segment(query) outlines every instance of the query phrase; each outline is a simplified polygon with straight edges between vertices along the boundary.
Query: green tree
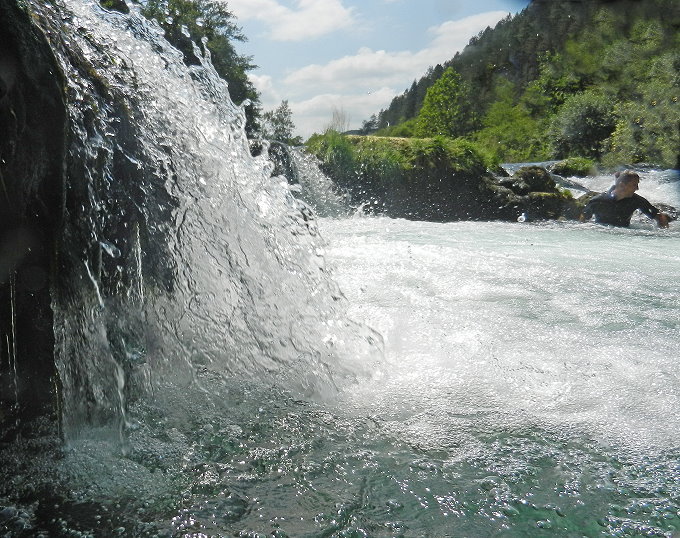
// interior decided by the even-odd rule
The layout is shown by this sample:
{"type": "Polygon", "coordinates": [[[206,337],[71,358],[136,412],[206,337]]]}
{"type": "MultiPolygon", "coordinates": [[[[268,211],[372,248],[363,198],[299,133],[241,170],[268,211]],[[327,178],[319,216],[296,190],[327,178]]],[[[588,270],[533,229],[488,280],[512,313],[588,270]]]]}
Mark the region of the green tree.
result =
{"type": "Polygon", "coordinates": [[[362,122],[362,126],[360,130],[361,134],[367,135],[375,132],[378,128],[378,118],[374,113],[369,120],[365,120],[362,122]]]}
{"type": "Polygon", "coordinates": [[[551,134],[554,144],[556,156],[559,158],[571,156],[590,157],[598,160],[603,153],[608,138],[614,130],[616,124],[611,97],[592,90],[589,90],[569,97],[560,108],[553,120],[551,134]]]}
{"type": "Polygon", "coordinates": [[[293,134],[295,127],[292,117],[292,113],[287,100],[283,100],[279,106],[274,110],[265,112],[262,116],[262,133],[263,137],[270,140],[274,140],[290,144],[301,144],[301,137],[294,137],[293,134]]]}
{"type": "Polygon", "coordinates": [[[651,79],[645,86],[641,87],[642,97],[637,100],[618,103],[616,107],[617,119],[616,126],[610,141],[610,153],[605,160],[608,164],[619,162],[648,162],[667,167],[677,167],[680,163],[680,98],[677,85],[674,91],[660,79],[651,79]]]}
{"type": "Polygon", "coordinates": [[[457,72],[451,68],[447,68],[433,86],[428,89],[424,102],[417,120],[416,135],[420,137],[430,137],[440,135],[456,138],[469,132],[472,120],[468,105],[469,99],[467,87],[457,72]]]}
{"type": "Polygon", "coordinates": [[[542,56],[539,69],[539,76],[528,84],[522,99],[525,105],[534,116],[553,114],[565,101],[569,96],[584,90],[581,78],[571,69],[572,63],[561,53],[549,53],[542,56]]]}
{"type": "Polygon", "coordinates": [[[500,161],[508,162],[537,161],[547,159],[550,155],[542,128],[542,122],[535,120],[524,105],[514,103],[514,85],[509,81],[502,79],[496,83],[496,99],[490,107],[482,121],[483,128],[474,134],[473,139],[497,157],[500,161]]]}

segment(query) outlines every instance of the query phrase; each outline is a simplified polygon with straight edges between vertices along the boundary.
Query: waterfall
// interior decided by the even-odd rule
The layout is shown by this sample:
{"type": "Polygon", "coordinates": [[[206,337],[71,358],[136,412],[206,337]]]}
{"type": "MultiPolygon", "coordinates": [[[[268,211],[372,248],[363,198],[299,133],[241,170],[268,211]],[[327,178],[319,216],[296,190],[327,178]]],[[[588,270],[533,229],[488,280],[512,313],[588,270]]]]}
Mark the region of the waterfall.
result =
{"type": "Polygon", "coordinates": [[[297,394],[324,396],[369,370],[370,359],[378,357],[375,335],[346,318],[344,298],[328,273],[315,218],[294,196],[285,178],[271,175],[271,163],[264,157],[251,157],[244,131],[244,111],[229,100],[226,83],[217,76],[204,49],[194,50],[202,65],[185,67],[180,53],[163,40],[161,28],[140,16],[134,6],[130,15],[106,11],[95,1],[66,0],[47,3],[29,0],[29,8],[49,42],[65,82],[66,148],[61,228],[57,242],[56,274],[52,286],[56,365],[59,375],[65,434],[71,438],[90,424],[115,424],[122,433],[130,423],[126,412],[132,401],[149,396],[160,402],[174,391],[200,386],[199,376],[207,372],[216,375],[278,384],[297,394]]]}
{"type": "MultiPolygon", "coordinates": [[[[661,230],[646,216],[625,229],[578,222],[428,222],[384,217],[316,218],[339,206],[313,161],[295,160],[296,181],[282,176],[266,156],[252,157],[243,131],[244,111],[231,102],[207,55],[196,49],[202,65],[186,68],[179,53],[163,41],[161,29],[137,15],[110,12],[87,0],[1,0],[0,31],[18,51],[16,85],[0,98],[0,168],[6,192],[0,194],[0,210],[12,212],[13,244],[0,227],[0,426],[10,429],[14,410],[55,390],[66,442],[54,434],[52,415],[42,414],[30,435],[0,435],[0,536],[450,536],[628,535],[673,536],[680,527],[680,397],[677,223],[661,230]]],[[[678,203],[678,173],[645,171],[639,192],[654,202],[678,203]]],[[[586,191],[612,179],[603,176],[579,181],[586,191]]]]}
{"type": "Polygon", "coordinates": [[[321,169],[318,159],[312,155],[299,148],[290,148],[290,152],[296,171],[296,182],[299,186],[298,191],[298,197],[314,209],[317,215],[321,217],[347,217],[350,211],[347,197],[338,192],[337,188],[321,169]]]}

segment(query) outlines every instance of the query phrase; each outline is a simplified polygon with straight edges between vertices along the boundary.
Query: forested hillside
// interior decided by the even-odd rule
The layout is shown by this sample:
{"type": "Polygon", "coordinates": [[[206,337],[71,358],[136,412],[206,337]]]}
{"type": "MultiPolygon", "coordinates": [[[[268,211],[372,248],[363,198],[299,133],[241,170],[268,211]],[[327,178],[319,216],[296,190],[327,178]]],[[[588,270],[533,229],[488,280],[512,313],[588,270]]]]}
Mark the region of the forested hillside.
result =
{"type": "Polygon", "coordinates": [[[579,156],[609,162],[646,162],[679,167],[680,129],[680,4],[677,0],[579,0],[565,1],[535,0],[515,18],[507,17],[493,29],[488,28],[472,39],[467,47],[446,63],[432,68],[384,110],[364,123],[363,131],[392,136],[463,136],[478,143],[504,162],[579,156]]]}

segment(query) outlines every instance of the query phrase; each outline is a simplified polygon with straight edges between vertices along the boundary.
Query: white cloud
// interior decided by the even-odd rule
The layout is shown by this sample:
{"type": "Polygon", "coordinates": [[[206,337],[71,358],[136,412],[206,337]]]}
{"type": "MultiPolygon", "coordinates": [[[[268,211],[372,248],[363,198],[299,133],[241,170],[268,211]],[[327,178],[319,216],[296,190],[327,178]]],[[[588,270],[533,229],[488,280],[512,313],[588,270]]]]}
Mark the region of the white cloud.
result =
{"type": "Polygon", "coordinates": [[[332,88],[338,90],[354,88],[358,86],[369,88],[373,86],[398,82],[403,80],[405,73],[417,73],[420,67],[419,62],[415,61],[413,53],[405,52],[389,53],[383,50],[375,51],[368,48],[362,48],[354,56],[346,56],[323,65],[314,64],[306,66],[293,72],[284,79],[284,83],[289,86],[307,86],[314,84],[317,88],[321,87],[332,88]]]}
{"type": "Polygon", "coordinates": [[[344,7],[341,0],[296,0],[297,6],[294,10],[286,6],[279,0],[228,0],[228,8],[239,20],[256,19],[264,23],[269,31],[269,38],[276,41],[301,41],[319,37],[347,27],[354,23],[353,8],[344,7]]]}
{"type": "MultiPolygon", "coordinates": [[[[334,108],[343,110],[350,120],[350,128],[359,128],[363,121],[387,107],[393,98],[408,88],[412,81],[424,75],[427,68],[450,59],[468,43],[470,38],[489,26],[493,26],[508,14],[504,11],[494,11],[468,17],[455,21],[449,21],[428,30],[431,40],[427,47],[418,51],[398,51],[374,50],[365,47],[358,50],[356,54],[335,59],[325,64],[312,64],[293,71],[280,81],[267,76],[249,75],[261,95],[262,106],[266,110],[276,108],[283,98],[289,101],[297,133],[306,138],[314,132],[320,132],[330,123],[334,108]]],[[[261,5],[266,3],[279,5],[273,0],[238,0],[234,3],[246,6],[261,5]]],[[[321,3],[320,0],[298,1],[300,8],[305,4],[321,3]]]]}
{"type": "Polygon", "coordinates": [[[334,108],[345,112],[352,128],[358,128],[363,120],[368,119],[371,115],[376,113],[398,93],[393,88],[383,87],[369,93],[351,94],[328,93],[317,95],[309,99],[289,103],[294,116],[294,121],[296,128],[296,132],[306,138],[315,132],[320,132],[331,123],[334,108]]]}
{"type": "Polygon", "coordinates": [[[467,44],[472,36],[477,34],[488,26],[492,27],[509,13],[505,11],[492,11],[471,16],[458,20],[452,21],[448,21],[438,26],[428,29],[435,37],[431,45],[427,50],[433,55],[450,54],[445,60],[451,58],[455,52],[463,49],[467,44]]]}
{"type": "Polygon", "coordinates": [[[308,65],[291,73],[283,81],[288,87],[298,87],[313,86],[317,89],[329,89],[342,90],[359,87],[369,88],[373,87],[401,85],[406,86],[414,79],[424,75],[427,68],[450,59],[467,44],[470,38],[488,26],[493,26],[501,19],[506,16],[508,12],[494,11],[468,17],[455,21],[449,21],[430,29],[433,39],[428,48],[415,52],[408,51],[390,52],[382,50],[375,51],[368,48],[362,48],[354,55],[333,60],[324,65],[308,65]]]}
{"type": "Polygon", "coordinates": [[[260,95],[260,102],[264,110],[266,110],[274,108],[280,104],[282,97],[276,88],[272,77],[268,75],[257,75],[249,72],[248,76],[249,80],[253,84],[260,95]]]}

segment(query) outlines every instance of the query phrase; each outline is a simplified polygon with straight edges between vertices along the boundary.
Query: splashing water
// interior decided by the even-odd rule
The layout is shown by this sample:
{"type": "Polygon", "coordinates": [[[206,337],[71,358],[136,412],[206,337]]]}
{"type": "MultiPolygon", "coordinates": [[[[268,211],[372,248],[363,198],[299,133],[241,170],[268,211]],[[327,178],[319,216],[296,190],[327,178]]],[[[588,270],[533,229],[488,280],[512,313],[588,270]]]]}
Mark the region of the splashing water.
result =
{"type": "MultiPolygon", "coordinates": [[[[59,536],[528,536],[673,535],[680,527],[679,338],[677,227],[659,231],[642,218],[625,231],[590,224],[468,223],[437,224],[377,218],[308,218],[281,177],[270,179],[271,164],[248,154],[241,111],[232,104],[209,64],[187,69],[178,54],[161,39],[159,29],[137,17],[108,13],[92,2],[71,0],[48,5],[31,4],[40,18],[61,28],[55,54],[67,77],[71,141],[67,166],[71,189],[84,194],[69,211],[64,242],[87,245],[65,256],[65,285],[54,298],[58,355],[69,444],[54,446],[44,439],[20,440],[1,454],[0,530],[59,536]],[[119,435],[100,437],[91,425],[118,423],[119,435]],[[375,360],[381,337],[365,327],[375,327],[384,338],[384,376],[375,360]],[[79,54],[98,76],[89,79],[72,63],[79,54]],[[325,393],[332,388],[333,400],[303,399],[299,395],[325,393]]],[[[663,183],[645,176],[640,186],[663,183]]]]}
{"type": "Polygon", "coordinates": [[[350,213],[347,197],[340,195],[334,185],[320,169],[318,159],[303,150],[296,148],[291,148],[291,155],[297,170],[297,180],[300,186],[299,198],[313,208],[315,213],[321,217],[347,217],[350,213]]]}
{"type": "Polygon", "coordinates": [[[63,43],[54,40],[58,60],[68,81],[67,101],[71,139],[68,162],[71,192],[81,192],[85,198],[68,200],[63,280],[67,281],[54,304],[59,369],[63,390],[66,432],[77,432],[83,424],[107,421],[117,415],[123,429],[128,421],[124,411],[132,400],[147,392],[162,400],[170,389],[197,383],[196,371],[205,369],[225,375],[278,383],[297,394],[330,395],[346,380],[367,372],[363,365],[378,356],[370,330],[353,325],[344,315],[344,300],[327,274],[315,220],[293,197],[284,178],[270,178],[271,163],[250,156],[244,130],[244,112],[230,101],[226,86],[197,47],[195,51],[203,64],[186,68],[179,53],[162,40],[160,29],[137,15],[125,16],[104,11],[96,2],[71,1],[33,7],[44,23],[58,26],[63,43]],[[72,237],[92,246],[73,252],[72,237]]]}

